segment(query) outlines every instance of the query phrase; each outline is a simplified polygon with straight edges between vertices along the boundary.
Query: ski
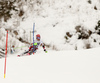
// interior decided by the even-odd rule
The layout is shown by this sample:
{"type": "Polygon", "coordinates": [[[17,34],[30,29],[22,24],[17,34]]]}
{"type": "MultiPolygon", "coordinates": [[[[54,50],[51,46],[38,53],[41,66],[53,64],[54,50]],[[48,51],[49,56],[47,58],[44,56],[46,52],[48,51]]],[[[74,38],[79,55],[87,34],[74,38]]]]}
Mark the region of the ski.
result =
{"type": "MultiPolygon", "coordinates": [[[[18,57],[26,56],[30,56],[30,55],[28,52],[27,54],[19,55],[16,56],[18,57]]],[[[34,52],[33,55],[35,54],[34,52]]]]}

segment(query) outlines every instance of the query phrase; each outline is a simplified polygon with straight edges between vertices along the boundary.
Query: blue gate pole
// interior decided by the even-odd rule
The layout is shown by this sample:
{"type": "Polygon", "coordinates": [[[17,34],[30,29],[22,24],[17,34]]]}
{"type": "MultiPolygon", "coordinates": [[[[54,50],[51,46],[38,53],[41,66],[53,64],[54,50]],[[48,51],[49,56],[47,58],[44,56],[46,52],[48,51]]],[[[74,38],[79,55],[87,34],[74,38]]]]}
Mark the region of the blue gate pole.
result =
{"type": "Polygon", "coordinates": [[[33,25],[33,54],[34,52],[34,34],[35,22],[33,25]]]}

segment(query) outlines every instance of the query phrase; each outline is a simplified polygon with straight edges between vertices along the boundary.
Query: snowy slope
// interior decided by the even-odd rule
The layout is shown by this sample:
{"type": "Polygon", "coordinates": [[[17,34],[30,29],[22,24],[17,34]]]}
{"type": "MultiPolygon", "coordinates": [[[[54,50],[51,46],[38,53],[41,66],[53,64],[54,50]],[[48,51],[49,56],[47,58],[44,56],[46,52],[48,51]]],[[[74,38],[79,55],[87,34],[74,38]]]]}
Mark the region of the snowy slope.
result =
{"type": "Polygon", "coordinates": [[[71,51],[48,51],[48,53],[47,54],[43,52],[38,53],[34,55],[21,57],[16,57],[17,54],[12,57],[8,57],[7,60],[7,69],[6,76],[5,80],[3,77],[4,63],[4,58],[0,59],[0,83],[100,83],[100,57],[99,52],[100,48],[96,48],[96,49],[87,50],[71,51]]]}

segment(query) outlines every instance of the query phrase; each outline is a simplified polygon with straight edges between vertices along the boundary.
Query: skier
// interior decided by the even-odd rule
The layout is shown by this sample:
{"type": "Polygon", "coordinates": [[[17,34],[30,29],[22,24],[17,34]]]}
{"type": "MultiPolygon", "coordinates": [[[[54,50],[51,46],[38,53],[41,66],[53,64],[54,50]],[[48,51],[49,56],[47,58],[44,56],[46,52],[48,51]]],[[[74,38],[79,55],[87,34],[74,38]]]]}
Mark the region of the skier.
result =
{"type": "Polygon", "coordinates": [[[41,37],[40,34],[37,34],[36,36],[36,40],[34,42],[34,47],[35,51],[34,49],[35,52],[37,50],[39,46],[42,46],[44,51],[47,53],[47,51],[46,51],[44,43],[41,41],[41,37]]]}
{"type": "Polygon", "coordinates": [[[14,46],[15,48],[14,44],[11,48],[11,53],[12,55],[15,51],[14,46]]]}
{"type": "MultiPolygon", "coordinates": [[[[33,43],[31,45],[28,50],[21,54],[22,57],[24,54],[32,55],[30,54],[34,53],[32,54],[36,53],[36,52],[40,45],[41,46],[42,46],[45,53],[47,53],[47,49],[46,51],[44,43],[41,41],[41,37],[40,34],[37,34],[36,36],[36,40],[34,40],[34,46],[33,43]]],[[[19,54],[18,56],[20,56],[19,54]]]]}

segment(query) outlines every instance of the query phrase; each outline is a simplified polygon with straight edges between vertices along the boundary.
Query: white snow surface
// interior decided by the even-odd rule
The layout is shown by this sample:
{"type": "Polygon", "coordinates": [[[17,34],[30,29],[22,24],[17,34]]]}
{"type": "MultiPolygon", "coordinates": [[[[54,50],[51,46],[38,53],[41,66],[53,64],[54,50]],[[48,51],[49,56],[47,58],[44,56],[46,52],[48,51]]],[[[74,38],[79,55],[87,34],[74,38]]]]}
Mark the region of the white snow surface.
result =
{"type": "Polygon", "coordinates": [[[100,48],[95,48],[93,49],[88,50],[68,51],[48,51],[48,53],[44,53],[43,51],[39,52],[36,53],[36,54],[28,56],[17,57],[17,54],[12,55],[8,55],[7,61],[6,78],[4,78],[4,58],[0,59],[0,83],[100,83],[100,51],[99,53],[100,48]]]}

